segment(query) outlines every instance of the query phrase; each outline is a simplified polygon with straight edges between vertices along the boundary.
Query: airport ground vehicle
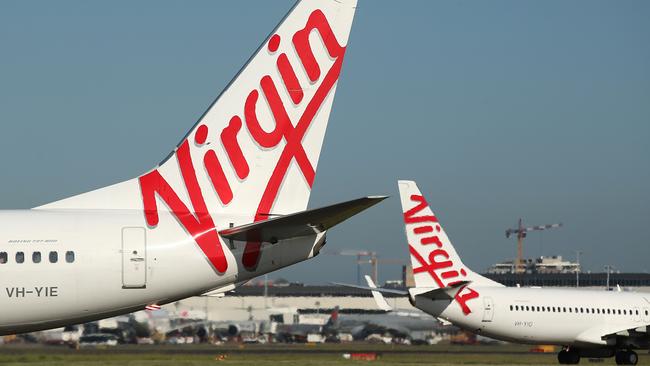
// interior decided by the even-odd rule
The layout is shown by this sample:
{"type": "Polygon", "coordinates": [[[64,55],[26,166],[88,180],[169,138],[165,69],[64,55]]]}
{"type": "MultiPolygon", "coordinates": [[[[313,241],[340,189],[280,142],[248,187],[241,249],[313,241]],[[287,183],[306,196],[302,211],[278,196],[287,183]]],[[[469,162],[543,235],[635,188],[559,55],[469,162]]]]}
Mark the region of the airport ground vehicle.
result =
{"type": "Polygon", "coordinates": [[[91,334],[85,335],[80,337],[79,342],[79,347],[96,347],[115,346],[118,344],[118,340],[116,336],[112,334],[104,334],[98,333],[100,334],[91,334]]]}

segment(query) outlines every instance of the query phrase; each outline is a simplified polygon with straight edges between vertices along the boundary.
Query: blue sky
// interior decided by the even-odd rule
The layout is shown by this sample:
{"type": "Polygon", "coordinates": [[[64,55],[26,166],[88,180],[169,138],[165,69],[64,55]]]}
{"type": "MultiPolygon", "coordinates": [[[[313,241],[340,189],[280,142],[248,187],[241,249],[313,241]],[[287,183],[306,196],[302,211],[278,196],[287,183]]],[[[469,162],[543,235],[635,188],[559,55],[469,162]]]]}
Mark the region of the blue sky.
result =
{"type": "MultiPolygon", "coordinates": [[[[314,207],[368,194],[391,194],[393,198],[329,233],[329,249],[371,249],[384,257],[408,260],[395,180],[416,179],[467,265],[478,270],[515,255],[515,242],[504,238],[504,229],[514,225],[520,215],[529,224],[564,222],[565,228],[529,236],[525,244],[526,255],[574,255],[574,250],[582,250],[585,269],[599,272],[606,263],[625,271],[648,272],[650,205],[650,3],[646,1],[421,1],[405,2],[360,0],[310,203],[314,207]]],[[[104,2],[68,1],[2,1],[0,7],[0,162],[3,172],[0,187],[0,208],[27,208],[136,176],[160,161],[187,131],[294,2],[289,0],[224,2],[122,1],[104,2]]],[[[276,275],[309,282],[354,281],[357,271],[352,257],[323,256],[282,271],[276,275]]],[[[381,279],[399,277],[400,267],[388,264],[380,269],[381,279]]]]}

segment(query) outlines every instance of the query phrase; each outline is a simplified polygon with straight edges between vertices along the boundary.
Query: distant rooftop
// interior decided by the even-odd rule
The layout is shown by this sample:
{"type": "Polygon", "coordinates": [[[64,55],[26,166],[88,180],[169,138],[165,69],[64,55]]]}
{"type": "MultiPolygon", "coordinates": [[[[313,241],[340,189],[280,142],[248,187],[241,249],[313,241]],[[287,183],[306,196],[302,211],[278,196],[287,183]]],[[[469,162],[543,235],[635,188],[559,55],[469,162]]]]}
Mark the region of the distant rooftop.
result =
{"type": "MultiPolygon", "coordinates": [[[[484,276],[510,287],[519,285],[524,286],[559,287],[576,287],[576,273],[549,273],[523,274],[503,273],[499,274],[489,273],[484,276]]],[[[610,273],[610,286],[615,288],[617,284],[623,287],[650,287],[650,273],[610,273]]],[[[607,283],[607,273],[579,273],[579,280],[580,287],[605,287],[607,283]]]]}
{"type": "MultiPolygon", "coordinates": [[[[552,256],[548,257],[543,256],[533,259],[532,258],[524,259],[525,273],[572,273],[579,272],[581,269],[579,263],[563,260],[562,256],[552,256]]],[[[491,274],[499,274],[514,273],[515,266],[514,261],[506,261],[504,262],[495,264],[489,268],[487,272],[491,274]]]]}

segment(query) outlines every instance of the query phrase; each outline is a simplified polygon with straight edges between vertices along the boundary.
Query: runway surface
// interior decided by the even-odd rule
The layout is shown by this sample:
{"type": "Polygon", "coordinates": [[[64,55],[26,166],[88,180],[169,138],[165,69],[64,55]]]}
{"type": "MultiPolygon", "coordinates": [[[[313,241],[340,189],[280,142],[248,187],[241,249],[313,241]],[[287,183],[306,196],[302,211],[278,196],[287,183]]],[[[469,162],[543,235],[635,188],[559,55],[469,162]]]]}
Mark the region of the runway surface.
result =
{"type": "MultiPolygon", "coordinates": [[[[284,364],[289,365],[355,365],[359,364],[386,365],[421,365],[425,364],[444,365],[470,364],[475,365],[552,365],[557,364],[555,353],[550,354],[531,353],[526,346],[453,346],[447,345],[419,346],[376,345],[360,343],[348,344],[286,345],[282,344],[264,345],[180,345],[158,346],[148,345],[101,348],[85,348],[78,350],[57,346],[23,345],[0,345],[0,365],[91,365],[95,366],[112,365],[127,365],[131,366],[152,365],[213,365],[217,364],[259,366],[284,364]],[[343,357],[360,357],[377,357],[376,361],[349,360],[343,357]]],[[[640,353],[640,365],[650,364],[650,357],[645,353],[640,353]]],[[[614,365],[613,359],[607,359],[597,364],[614,365]]],[[[590,360],[585,359],[580,364],[589,364],[590,360]]]]}

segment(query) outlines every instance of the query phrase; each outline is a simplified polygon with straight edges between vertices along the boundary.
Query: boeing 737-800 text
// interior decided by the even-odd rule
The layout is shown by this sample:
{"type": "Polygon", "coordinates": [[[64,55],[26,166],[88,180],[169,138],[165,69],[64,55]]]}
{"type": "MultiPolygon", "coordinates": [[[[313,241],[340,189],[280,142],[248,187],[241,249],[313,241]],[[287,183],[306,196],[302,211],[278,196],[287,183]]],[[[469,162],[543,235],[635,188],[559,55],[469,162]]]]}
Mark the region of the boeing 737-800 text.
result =
{"type": "Polygon", "coordinates": [[[355,11],[356,0],[305,0],[297,3],[169,156],[152,171],[130,180],[32,209],[0,212],[0,334],[33,331],[93,320],[164,304],[190,296],[225,292],[254,277],[314,257],[325,243],[325,234],[329,228],[380,201],[384,197],[368,197],[305,212],[312,186],[355,11]]]}

